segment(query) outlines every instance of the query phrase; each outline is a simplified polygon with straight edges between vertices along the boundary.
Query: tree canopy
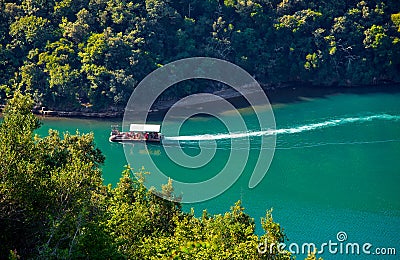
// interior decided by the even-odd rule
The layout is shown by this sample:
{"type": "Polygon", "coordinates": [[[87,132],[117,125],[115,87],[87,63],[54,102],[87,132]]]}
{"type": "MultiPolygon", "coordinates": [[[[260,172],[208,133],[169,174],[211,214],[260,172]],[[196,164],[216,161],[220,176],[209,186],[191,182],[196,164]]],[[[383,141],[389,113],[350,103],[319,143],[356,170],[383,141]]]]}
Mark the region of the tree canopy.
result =
{"type": "MultiPolygon", "coordinates": [[[[51,109],[78,110],[117,110],[124,106],[137,83],[147,74],[163,64],[185,57],[204,56],[220,58],[233,62],[246,70],[264,85],[278,85],[302,82],[319,85],[341,85],[346,86],[374,84],[400,81],[400,3],[393,0],[331,1],[319,0],[205,0],[136,0],[132,1],[118,0],[79,1],[63,0],[20,0],[14,1],[0,0],[0,82],[2,100],[8,97],[18,88],[29,90],[34,97],[35,105],[46,106],[51,109]]],[[[196,86],[188,85],[168,94],[174,95],[196,91],[196,86]]]]}

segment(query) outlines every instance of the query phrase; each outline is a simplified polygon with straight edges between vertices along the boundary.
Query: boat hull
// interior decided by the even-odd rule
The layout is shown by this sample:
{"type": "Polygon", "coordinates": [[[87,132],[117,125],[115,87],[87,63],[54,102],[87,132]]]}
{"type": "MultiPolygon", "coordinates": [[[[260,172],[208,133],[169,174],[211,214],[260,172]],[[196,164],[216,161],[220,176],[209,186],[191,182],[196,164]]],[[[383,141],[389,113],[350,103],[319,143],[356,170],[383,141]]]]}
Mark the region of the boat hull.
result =
{"type": "Polygon", "coordinates": [[[161,143],[161,138],[159,139],[140,139],[125,137],[114,136],[116,135],[112,136],[110,136],[109,140],[110,142],[125,143],[143,142],[156,143],[161,143]]]}

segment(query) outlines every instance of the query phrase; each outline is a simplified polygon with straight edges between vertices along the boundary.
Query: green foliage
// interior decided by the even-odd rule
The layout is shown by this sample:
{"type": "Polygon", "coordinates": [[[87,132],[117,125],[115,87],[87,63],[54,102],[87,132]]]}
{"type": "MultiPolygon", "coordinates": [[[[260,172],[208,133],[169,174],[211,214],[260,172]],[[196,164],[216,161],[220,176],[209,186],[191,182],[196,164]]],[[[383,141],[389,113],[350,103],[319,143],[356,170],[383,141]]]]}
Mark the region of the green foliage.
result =
{"type": "MultiPolygon", "coordinates": [[[[272,85],[299,81],[322,85],[365,85],[383,82],[399,82],[400,31],[399,4],[395,1],[281,1],[247,0],[203,1],[195,0],[187,2],[179,0],[113,1],[20,1],[14,2],[5,0],[0,3],[0,68],[0,98],[8,98],[17,87],[41,94],[40,104],[51,109],[97,111],[122,110],[137,83],[149,73],[163,64],[186,57],[201,56],[217,57],[231,61],[243,67],[263,84],[272,85]]],[[[198,91],[202,87],[189,82],[174,90],[167,91],[162,98],[166,99],[182,96],[198,91]]],[[[207,84],[208,91],[214,91],[220,87],[216,84],[207,84]]]]}
{"type": "Polygon", "coordinates": [[[44,138],[33,136],[33,131],[39,127],[39,121],[31,112],[33,101],[30,96],[22,94],[17,90],[5,108],[4,119],[0,126],[0,144],[1,148],[0,157],[0,225],[2,232],[1,236],[0,255],[8,255],[10,250],[14,250],[13,256],[20,255],[26,257],[57,258],[69,258],[85,255],[86,248],[82,247],[81,241],[90,238],[97,246],[98,250],[106,250],[111,247],[104,241],[99,240],[107,238],[107,234],[98,229],[98,218],[99,202],[92,200],[102,194],[102,180],[99,165],[105,160],[100,151],[94,147],[93,135],[71,135],[66,133],[62,139],[57,131],[50,131],[48,136],[44,138]]]}
{"type": "Polygon", "coordinates": [[[41,44],[45,43],[46,37],[47,28],[49,25],[49,20],[45,18],[32,15],[21,17],[17,20],[11,24],[9,33],[14,39],[22,44],[33,44],[33,46],[37,46],[41,44]]]}
{"type": "Polygon", "coordinates": [[[278,19],[279,23],[274,25],[277,29],[286,28],[290,29],[294,33],[301,30],[303,26],[304,27],[307,27],[312,26],[313,22],[317,21],[318,17],[322,17],[322,13],[313,11],[314,10],[308,9],[307,10],[303,10],[295,12],[294,15],[284,15],[278,19]]]}
{"type": "Polygon", "coordinates": [[[76,57],[74,48],[72,43],[65,39],[66,38],[61,38],[59,41],[52,43],[47,44],[46,49],[48,51],[39,54],[39,59],[37,64],[40,65],[45,64],[44,72],[49,74],[49,88],[58,88],[57,94],[58,93],[64,97],[72,95],[75,89],[73,84],[79,76],[79,72],[78,69],[73,69],[76,57]],[[68,94],[68,91],[73,92],[68,94]]]}
{"type": "MultiPolygon", "coordinates": [[[[261,223],[264,230],[266,232],[265,235],[261,236],[261,240],[263,243],[267,242],[267,245],[277,245],[284,242],[286,238],[282,228],[281,228],[280,224],[273,221],[272,213],[272,209],[266,212],[266,217],[261,219],[261,223]]],[[[278,259],[291,259],[291,254],[286,251],[279,251],[276,246],[271,246],[267,248],[265,255],[268,259],[276,257],[278,259]]]]}
{"type": "Polygon", "coordinates": [[[400,13],[396,13],[398,14],[392,14],[391,16],[391,20],[396,27],[397,27],[399,33],[400,31],[400,13]]]}
{"type": "Polygon", "coordinates": [[[372,25],[371,28],[367,29],[364,33],[366,37],[364,40],[364,44],[366,48],[376,48],[383,44],[383,41],[387,36],[386,32],[385,34],[385,29],[381,26],[372,25]]]}

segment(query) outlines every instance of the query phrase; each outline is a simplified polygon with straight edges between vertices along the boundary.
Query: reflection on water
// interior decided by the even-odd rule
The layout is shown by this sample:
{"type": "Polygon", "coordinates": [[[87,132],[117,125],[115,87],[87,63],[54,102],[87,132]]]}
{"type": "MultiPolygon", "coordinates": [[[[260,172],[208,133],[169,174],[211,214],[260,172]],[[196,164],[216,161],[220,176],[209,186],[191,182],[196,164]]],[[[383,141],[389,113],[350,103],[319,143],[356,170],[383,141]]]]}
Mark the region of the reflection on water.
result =
{"type": "Polygon", "coordinates": [[[160,148],[161,144],[150,144],[142,142],[128,142],[130,143],[126,143],[120,144],[124,146],[125,151],[128,151],[128,154],[132,156],[138,155],[142,155],[159,156],[162,154],[162,150],[160,148]]]}
{"type": "Polygon", "coordinates": [[[160,149],[148,150],[142,149],[138,151],[140,152],[138,153],[143,154],[148,154],[154,156],[159,156],[161,155],[161,151],[160,149]]]}

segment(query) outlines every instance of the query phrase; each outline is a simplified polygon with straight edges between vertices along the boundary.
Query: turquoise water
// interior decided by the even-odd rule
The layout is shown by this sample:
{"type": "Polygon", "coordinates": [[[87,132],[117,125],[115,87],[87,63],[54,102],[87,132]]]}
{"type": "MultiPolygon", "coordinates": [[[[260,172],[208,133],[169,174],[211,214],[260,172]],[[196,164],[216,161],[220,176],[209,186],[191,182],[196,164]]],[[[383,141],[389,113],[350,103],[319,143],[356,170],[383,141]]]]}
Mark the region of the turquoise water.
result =
{"type": "MultiPolygon", "coordinates": [[[[194,156],[199,154],[199,141],[203,142],[204,149],[207,149],[207,142],[215,140],[218,148],[212,160],[206,165],[198,169],[188,169],[170,161],[162,146],[156,145],[148,147],[158,168],[172,178],[179,181],[196,182],[206,180],[216,175],[222,168],[229,157],[230,149],[242,149],[246,152],[247,146],[232,146],[230,140],[234,138],[250,137],[250,153],[243,172],[236,183],[223,194],[213,199],[200,203],[184,205],[185,211],[193,207],[199,215],[204,208],[215,214],[226,212],[236,200],[242,200],[247,213],[254,217],[257,224],[257,233],[262,234],[260,218],[264,216],[266,209],[274,208],[274,217],[284,228],[290,243],[315,243],[317,246],[330,240],[337,242],[336,236],[339,231],[345,231],[348,237],[345,242],[360,243],[371,243],[374,247],[396,247],[397,256],[327,254],[323,254],[324,259],[397,259],[400,252],[400,93],[372,93],[370,94],[339,94],[273,105],[277,129],[273,133],[257,129],[255,118],[250,109],[241,109],[242,115],[249,127],[245,132],[229,135],[223,124],[217,119],[210,117],[198,117],[187,120],[181,130],[179,137],[167,136],[166,145],[174,146],[177,142],[168,142],[168,138],[178,140],[179,144],[188,155],[194,156]],[[269,170],[259,185],[252,189],[247,188],[260,148],[261,136],[276,134],[277,139],[275,154],[269,170]]],[[[46,118],[42,128],[37,132],[43,136],[49,128],[65,131],[74,132],[78,129],[82,132],[94,132],[96,143],[106,156],[103,172],[105,183],[117,183],[126,161],[122,145],[108,142],[108,138],[111,124],[119,123],[118,120],[109,121],[74,119],[60,119],[46,118]]],[[[142,166],[140,159],[145,150],[137,145],[132,151],[135,170],[142,166]]]]}

